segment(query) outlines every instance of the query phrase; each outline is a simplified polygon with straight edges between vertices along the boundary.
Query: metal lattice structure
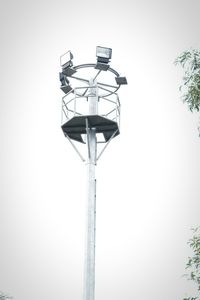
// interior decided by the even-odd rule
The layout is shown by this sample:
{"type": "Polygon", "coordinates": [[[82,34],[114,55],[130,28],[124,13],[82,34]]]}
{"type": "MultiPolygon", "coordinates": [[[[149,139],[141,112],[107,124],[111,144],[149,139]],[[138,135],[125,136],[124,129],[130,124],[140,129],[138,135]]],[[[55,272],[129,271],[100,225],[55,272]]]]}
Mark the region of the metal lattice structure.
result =
{"type": "Polygon", "coordinates": [[[109,63],[112,53],[112,49],[97,46],[97,64],[85,64],[74,66],[72,60],[74,55],[69,51],[60,57],[60,63],[63,71],[60,73],[61,89],[65,94],[62,98],[62,110],[61,127],[65,136],[69,141],[82,160],[86,162],[87,176],[87,215],[85,253],[84,284],[84,300],[94,300],[95,296],[95,242],[96,220],[96,187],[95,168],[98,160],[112,139],[120,134],[120,102],[117,92],[122,84],[127,84],[126,78],[120,76],[118,72],[110,67],[109,63]],[[85,158],[80,151],[77,144],[86,145],[87,153],[85,158]],[[98,148],[99,144],[104,144],[99,153],[98,148]]]}

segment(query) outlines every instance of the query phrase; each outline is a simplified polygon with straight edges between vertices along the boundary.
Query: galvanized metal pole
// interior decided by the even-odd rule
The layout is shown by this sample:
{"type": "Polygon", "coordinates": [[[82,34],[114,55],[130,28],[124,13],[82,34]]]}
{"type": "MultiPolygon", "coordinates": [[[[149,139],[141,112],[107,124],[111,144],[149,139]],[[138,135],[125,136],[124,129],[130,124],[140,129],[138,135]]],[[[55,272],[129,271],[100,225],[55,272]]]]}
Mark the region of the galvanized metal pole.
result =
{"type": "MultiPolygon", "coordinates": [[[[95,296],[95,242],[96,220],[96,181],[95,176],[96,156],[97,150],[96,129],[91,127],[87,120],[86,124],[88,153],[88,158],[86,163],[87,175],[87,195],[86,228],[85,255],[84,285],[84,300],[94,300],[95,296]]],[[[88,102],[89,108],[88,115],[96,115],[98,108],[98,101],[97,88],[92,86],[95,84],[92,79],[90,82],[90,94],[88,97],[88,102]]]]}

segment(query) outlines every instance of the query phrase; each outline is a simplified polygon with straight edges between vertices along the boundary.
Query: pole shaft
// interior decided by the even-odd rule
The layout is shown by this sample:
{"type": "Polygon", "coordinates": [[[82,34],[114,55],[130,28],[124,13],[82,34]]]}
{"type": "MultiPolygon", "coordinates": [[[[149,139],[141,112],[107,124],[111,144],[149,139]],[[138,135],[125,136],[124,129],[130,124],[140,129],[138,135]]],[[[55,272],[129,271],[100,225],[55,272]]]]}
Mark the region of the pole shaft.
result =
{"type": "Polygon", "coordinates": [[[90,151],[90,157],[86,166],[87,170],[87,199],[86,222],[86,233],[85,266],[85,280],[84,287],[85,291],[84,296],[84,300],[94,300],[95,286],[95,238],[96,216],[96,190],[95,167],[95,161],[94,159],[96,155],[95,153],[96,139],[96,135],[95,130],[89,129],[90,151]]]}
{"type": "MultiPolygon", "coordinates": [[[[90,128],[90,124],[87,132],[88,136],[87,140],[89,152],[88,150],[88,159],[86,164],[87,174],[87,198],[86,221],[86,230],[85,253],[85,259],[84,282],[84,300],[94,300],[95,296],[95,250],[96,228],[96,181],[95,177],[96,157],[97,148],[96,133],[96,128],[90,128]]],[[[93,115],[97,114],[98,98],[96,94],[96,89],[92,87],[94,82],[91,79],[90,84],[90,96],[88,97],[89,111],[89,115],[93,115]]]]}

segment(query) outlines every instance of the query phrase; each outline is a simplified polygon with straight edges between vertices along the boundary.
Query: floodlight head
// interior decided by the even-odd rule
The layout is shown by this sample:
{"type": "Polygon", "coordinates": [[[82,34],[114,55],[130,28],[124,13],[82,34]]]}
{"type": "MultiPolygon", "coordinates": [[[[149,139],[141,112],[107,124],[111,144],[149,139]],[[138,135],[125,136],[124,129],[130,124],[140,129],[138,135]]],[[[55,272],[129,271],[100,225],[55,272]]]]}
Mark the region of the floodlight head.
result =
{"type": "Polygon", "coordinates": [[[116,78],[116,83],[119,85],[126,85],[127,84],[127,80],[126,77],[116,77],[115,80],[116,78]]]}
{"type": "Polygon", "coordinates": [[[72,51],[69,51],[60,56],[60,64],[63,69],[67,68],[73,65],[72,61],[73,57],[72,53],[70,52],[72,51]]]}
{"type": "Polygon", "coordinates": [[[63,72],[59,72],[59,78],[62,86],[63,85],[69,84],[69,81],[63,72]]]}
{"type": "Polygon", "coordinates": [[[60,89],[66,94],[67,94],[73,90],[71,86],[69,85],[61,85],[60,89]]]}
{"type": "Polygon", "coordinates": [[[59,72],[59,79],[61,83],[61,85],[65,85],[65,77],[63,73],[61,72],[59,72]]]}
{"type": "Polygon", "coordinates": [[[98,46],[97,45],[96,50],[97,62],[100,63],[105,63],[107,64],[111,58],[112,54],[112,50],[113,49],[104,47],[98,46]]]}
{"type": "Polygon", "coordinates": [[[71,91],[73,90],[71,86],[70,87],[70,83],[66,76],[61,72],[59,73],[59,77],[61,84],[61,85],[60,89],[66,94],[67,94],[71,91]]]}

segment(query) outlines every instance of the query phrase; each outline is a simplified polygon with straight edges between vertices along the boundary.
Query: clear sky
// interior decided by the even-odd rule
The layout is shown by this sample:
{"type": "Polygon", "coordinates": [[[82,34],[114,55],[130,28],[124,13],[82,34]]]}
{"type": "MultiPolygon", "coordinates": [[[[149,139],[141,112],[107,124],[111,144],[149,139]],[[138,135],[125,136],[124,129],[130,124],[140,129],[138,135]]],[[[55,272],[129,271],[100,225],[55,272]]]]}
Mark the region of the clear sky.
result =
{"type": "Polygon", "coordinates": [[[82,299],[83,278],[85,196],[85,167],[65,138],[60,128],[61,103],[62,91],[58,88],[59,56],[69,49],[74,53],[74,64],[95,62],[96,45],[111,47],[113,51],[111,66],[128,78],[128,85],[121,88],[119,93],[122,106],[121,135],[115,138],[99,161],[97,169],[97,235],[96,258],[96,300],[125,299],[176,300],[190,294],[192,287],[182,276],[186,260],[190,252],[187,245],[191,226],[199,225],[200,195],[199,175],[200,171],[200,141],[197,130],[197,116],[189,112],[186,106],[182,104],[178,90],[182,74],[180,69],[172,63],[179,53],[191,47],[199,48],[200,24],[199,18],[200,2],[196,0],[161,0],[87,1],[7,0],[0,3],[0,67],[1,93],[0,106],[0,244],[0,290],[13,296],[15,300],[77,300],[82,299]]]}

